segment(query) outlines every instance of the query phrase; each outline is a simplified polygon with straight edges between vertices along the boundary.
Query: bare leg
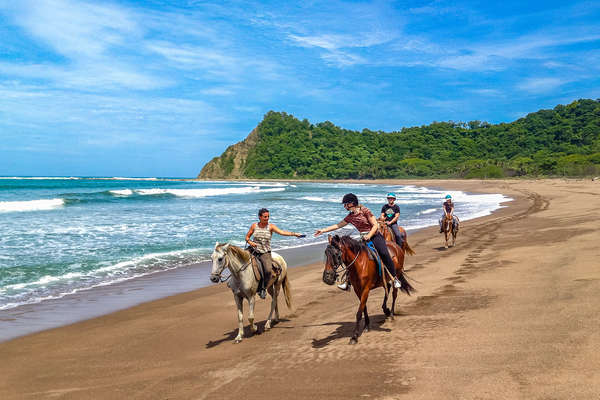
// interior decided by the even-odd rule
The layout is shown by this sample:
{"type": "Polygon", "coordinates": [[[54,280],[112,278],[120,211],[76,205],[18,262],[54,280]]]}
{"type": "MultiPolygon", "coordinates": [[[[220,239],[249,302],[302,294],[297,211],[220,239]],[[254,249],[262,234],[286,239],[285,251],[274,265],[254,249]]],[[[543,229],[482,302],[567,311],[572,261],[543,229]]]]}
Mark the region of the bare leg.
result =
{"type": "Polygon", "coordinates": [[[236,338],[234,339],[235,343],[239,343],[242,341],[243,335],[243,298],[239,296],[235,295],[234,294],[234,298],[237,306],[238,312],[238,334],[236,338]]]}

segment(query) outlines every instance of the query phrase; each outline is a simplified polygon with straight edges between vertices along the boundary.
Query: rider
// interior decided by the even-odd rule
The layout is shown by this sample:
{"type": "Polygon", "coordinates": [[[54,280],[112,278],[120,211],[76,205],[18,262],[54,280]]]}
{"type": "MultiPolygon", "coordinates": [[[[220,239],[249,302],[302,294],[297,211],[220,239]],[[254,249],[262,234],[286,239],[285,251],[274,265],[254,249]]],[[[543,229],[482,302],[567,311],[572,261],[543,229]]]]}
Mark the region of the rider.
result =
{"type": "Polygon", "coordinates": [[[253,248],[253,250],[258,256],[262,265],[263,278],[259,293],[261,299],[266,299],[266,287],[271,278],[272,267],[271,248],[270,244],[273,231],[283,236],[292,236],[301,237],[303,234],[282,230],[273,224],[269,224],[269,211],[265,208],[261,208],[258,212],[259,222],[252,224],[246,236],[246,243],[253,248]],[[253,236],[253,240],[249,239],[253,236]]]}
{"type": "Polygon", "coordinates": [[[445,195],[445,200],[443,204],[443,213],[440,219],[439,218],[440,233],[443,233],[442,222],[448,215],[452,215],[453,221],[453,225],[458,226],[458,218],[453,214],[454,210],[454,203],[452,202],[452,198],[450,194],[445,195]]]}
{"type": "Polygon", "coordinates": [[[394,204],[396,199],[395,193],[391,192],[387,194],[387,199],[388,203],[383,206],[381,210],[381,216],[380,218],[385,220],[387,225],[391,228],[394,233],[396,243],[401,247],[403,243],[403,238],[400,233],[397,223],[400,215],[400,209],[398,205],[394,204]]]}
{"type": "MultiPolygon", "coordinates": [[[[377,231],[377,221],[369,209],[359,203],[357,196],[352,193],[347,193],[343,198],[342,202],[345,209],[349,212],[347,216],[338,223],[316,231],[314,235],[316,237],[323,233],[339,229],[345,226],[349,223],[355,226],[360,233],[361,237],[364,241],[372,241],[383,262],[394,279],[394,287],[400,288],[401,284],[396,277],[396,272],[393,260],[388,251],[385,240],[381,234],[377,231]]],[[[349,287],[347,283],[338,286],[345,291],[349,287]]]]}

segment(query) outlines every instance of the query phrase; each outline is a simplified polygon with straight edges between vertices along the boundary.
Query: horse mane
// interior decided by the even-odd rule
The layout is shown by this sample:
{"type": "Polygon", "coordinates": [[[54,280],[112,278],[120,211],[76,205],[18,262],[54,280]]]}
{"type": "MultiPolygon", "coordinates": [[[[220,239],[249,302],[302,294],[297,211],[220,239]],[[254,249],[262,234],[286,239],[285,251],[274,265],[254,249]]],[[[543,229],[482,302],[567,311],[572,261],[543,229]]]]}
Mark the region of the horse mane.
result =
{"type": "Polygon", "coordinates": [[[367,251],[367,248],[365,244],[362,240],[358,241],[347,235],[340,237],[340,244],[348,248],[356,254],[363,250],[367,251]]]}
{"type": "Polygon", "coordinates": [[[250,253],[246,251],[239,247],[230,244],[228,248],[237,258],[242,260],[244,262],[248,262],[250,259],[250,253]]]}

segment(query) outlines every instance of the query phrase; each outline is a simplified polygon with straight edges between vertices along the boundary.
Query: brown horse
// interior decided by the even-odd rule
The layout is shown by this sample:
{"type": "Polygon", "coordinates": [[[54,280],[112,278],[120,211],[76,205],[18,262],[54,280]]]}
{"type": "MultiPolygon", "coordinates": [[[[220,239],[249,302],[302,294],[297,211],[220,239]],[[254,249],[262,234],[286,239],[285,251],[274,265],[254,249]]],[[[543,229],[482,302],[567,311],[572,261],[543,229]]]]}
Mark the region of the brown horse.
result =
{"type": "MultiPolygon", "coordinates": [[[[395,236],[393,231],[390,226],[386,224],[384,220],[378,219],[378,232],[383,236],[386,241],[395,242],[395,236]]],[[[416,255],[412,248],[408,245],[407,238],[407,234],[404,228],[398,225],[398,228],[403,240],[402,241],[402,248],[406,254],[411,255],[416,255]]]]}
{"type": "Polygon", "coordinates": [[[449,248],[448,242],[451,234],[452,238],[452,247],[455,246],[455,242],[457,234],[457,230],[454,223],[453,216],[452,214],[446,214],[442,221],[442,230],[445,235],[445,248],[449,248]]]}
{"type": "MultiPolygon", "coordinates": [[[[351,285],[360,301],[360,305],[356,314],[356,323],[354,332],[349,343],[354,345],[361,333],[360,324],[364,312],[365,322],[364,330],[368,331],[370,327],[370,321],[366,305],[370,290],[381,287],[385,290],[382,308],[386,316],[393,320],[395,303],[397,297],[398,289],[393,287],[388,276],[384,279],[379,275],[377,262],[369,258],[369,252],[364,242],[353,239],[349,236],[335,236],[329,238],[330,243],[325,250],[326,260],[323,275],[323,281],[330,285],[335,283],[339,268],[346,268],[351,285]],[[391,311],[387,306],[387,301],[390,289],[392,289],[392,300],[391,311]]],[[[404,252],[395,242],[386,242],[387,246],[396,268],[398,278],[402,285],[401,290],[409,295],[415,290],[407,281],[403,271],[404,257],[404,252]]],[[[385,270],[383,263],[381,267],[385,270]]],[[[383,274],[387,274],[384,270],[383,274]]]]}

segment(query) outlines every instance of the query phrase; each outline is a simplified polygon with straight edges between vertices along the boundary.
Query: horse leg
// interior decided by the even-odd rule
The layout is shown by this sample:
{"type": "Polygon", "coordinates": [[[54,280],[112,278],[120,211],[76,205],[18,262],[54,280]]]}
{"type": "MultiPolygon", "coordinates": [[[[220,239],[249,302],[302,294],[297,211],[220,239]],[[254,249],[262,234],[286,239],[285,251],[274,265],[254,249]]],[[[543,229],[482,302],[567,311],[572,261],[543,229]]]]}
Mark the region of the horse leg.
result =
{"type": "Polygon", "coordinates": [[[356,344],[359,336],[361,335],[360,324],[362,317],[363,311],[365,310],[368,297],[369,293],[369,285],[365,285],[365,287],[362,292],[360,299],[360,304],[356,314],[356,323],[354,332],[348,344],[356,344]]]}
{"type": "Polygon", "coordinates": [[[367,309],[367,307],[365,304],[364,312],[365,324],[364,328],[364,332],[369,332],[370,330],[370,321],[367,309]]]}
{"type": "Polygon", "coordinates": [[[279,314],[278,305],[278,296],[281,288],[281,284],[280,283],[276,283],[278,284],[274,285],[274,297],[275,313],[275,317],[274,322],[279,322],[279,318],[280,318],[279,314]]]}
{"type": "Polygon", "coordinates": [[[233,295],[237,306],[238,316],[238,334],[234,340],[235,343],[239,343],[242,341],[243,335],[243,298],[237,295],[233,295]]]}
{"type": "MultiPolygon", "coordinates": [[[[277,305],[277,289],[276,284],[274,284],[269,288],[269,292],[272,298],[271,301],[271,307],[269,315],[266,323],[265,324],[265,330],[269,330],[271,329],[272,321],[273,313],[274,315],[277,305]]],[[[276,320],[278,319],[278,315],[276,314],[276,320]]]]}
{"type": "Polygon", "coordinates": [[[395,310],[395,305],[397,297],[398,291],[398,289],[397,288],[393,288],[392,293],[392,301],[390,319],[393,320],[394,320],[395,310]]]}
{"type": "Polygon", "coordinates": [[[249,321],[252,334],[256,333],[258,329],[254,323],[254,312],[255,300],[256,300],[255,296],[253,296],[248,300],[249,306],[249,314],[248,319],[249,321]]]}
{"type": "Polygon", "coordinates": [[[445,247],[446,249],[448,248],[448,244],[449,236],[447,228],[444,233],[445,233],[445,247]]]}
{"type": "MultiPolygon", "coordinates": [[[[387,306],[387,303],[389,291],[389,287],[387,288],[385,288],[384,297],[382,307],[382,309],[386,317],[389,317],[390,315],[390,311],[387,306]]],[[[390,286],[392,286],[391,284],[390,286]]]]}

